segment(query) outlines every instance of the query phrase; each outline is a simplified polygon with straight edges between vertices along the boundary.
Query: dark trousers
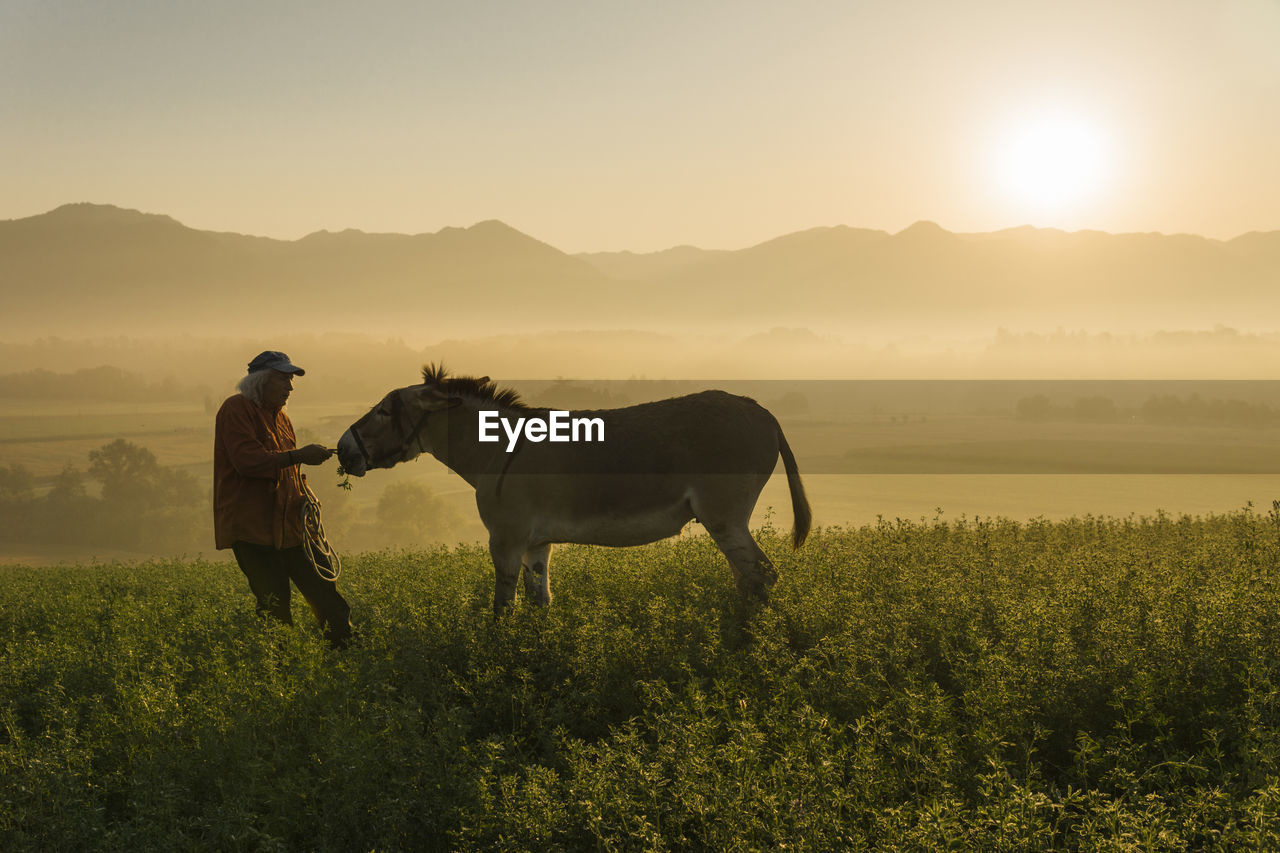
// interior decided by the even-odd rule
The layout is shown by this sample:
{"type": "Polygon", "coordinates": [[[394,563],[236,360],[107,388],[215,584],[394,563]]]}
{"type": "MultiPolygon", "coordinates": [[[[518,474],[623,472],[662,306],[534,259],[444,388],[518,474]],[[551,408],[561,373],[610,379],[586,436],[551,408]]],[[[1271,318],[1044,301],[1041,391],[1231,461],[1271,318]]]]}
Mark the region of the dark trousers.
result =
{"type": "MultiPolygon", "coordinates": [[[[297,586],[321,624],[325,637],[335,647],[344,647],[351,638],[350,607],[337,590],[335,583],[320,576],[310,562],[302,546],[278,550],[272,547],[236,541],[231,548],[257,600],[257,612],[261,615],[270,615],[287,624],[292,624],[290,581],[297,586]]],[[[330,569],[324,554],[317,554],[316,559],[323,569],[330,569]]]]}

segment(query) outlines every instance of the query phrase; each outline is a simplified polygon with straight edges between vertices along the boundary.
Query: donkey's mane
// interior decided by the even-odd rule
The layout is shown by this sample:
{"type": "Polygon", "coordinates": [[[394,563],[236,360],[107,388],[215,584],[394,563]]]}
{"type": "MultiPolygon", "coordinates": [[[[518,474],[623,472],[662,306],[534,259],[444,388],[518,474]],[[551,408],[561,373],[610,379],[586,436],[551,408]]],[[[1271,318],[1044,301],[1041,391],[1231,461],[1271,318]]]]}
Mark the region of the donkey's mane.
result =
{"type": "Polygon", "coordinates": [[[529,408],[521,399],[517,392],[508,388],[500,388],[487,377],[463,376],[451,376],[443,363],[431,363],[424,366],[422,372],[424,383],[446,393],[467,395],[493,401],[501,405],[517,409],[525,409],[529,408]]]}

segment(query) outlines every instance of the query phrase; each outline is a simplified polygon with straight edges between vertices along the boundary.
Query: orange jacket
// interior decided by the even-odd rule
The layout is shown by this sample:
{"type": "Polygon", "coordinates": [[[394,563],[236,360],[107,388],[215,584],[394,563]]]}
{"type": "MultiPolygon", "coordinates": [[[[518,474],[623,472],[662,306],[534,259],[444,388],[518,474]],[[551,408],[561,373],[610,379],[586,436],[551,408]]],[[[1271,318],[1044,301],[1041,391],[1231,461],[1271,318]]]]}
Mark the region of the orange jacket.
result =
{"type": "Polygon", "coordinates": [[[303,478],[297,465],[278,467],[277,455],[296,448],[296,440],[290,419],[282,410],[271,412],[238,393],[224,401],[216,416],[214,458],[214,528],[216,549],[226,549],[238,541],[281,548],[302,545],[302,526],[303,478]]]}

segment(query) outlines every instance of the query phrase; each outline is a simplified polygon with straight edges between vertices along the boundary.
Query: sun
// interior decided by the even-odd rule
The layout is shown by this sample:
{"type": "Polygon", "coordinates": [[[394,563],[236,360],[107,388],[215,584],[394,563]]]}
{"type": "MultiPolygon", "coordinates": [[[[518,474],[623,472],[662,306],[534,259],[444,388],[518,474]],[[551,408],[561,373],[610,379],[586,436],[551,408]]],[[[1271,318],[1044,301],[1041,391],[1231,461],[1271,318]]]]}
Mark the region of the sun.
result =
{"type": "Polygon", "coordinates": [[[1094,201],[1105,188],[1109,170],[1107,139],[1096,124],[1077,116],[1062,114],[1044,114],[1022,119],[1009,128],[995,151],[994,172],[1001,190],[1022,216],[1029,216],[1048,224],[1074,218],[1088,202],[1094,201]]]}

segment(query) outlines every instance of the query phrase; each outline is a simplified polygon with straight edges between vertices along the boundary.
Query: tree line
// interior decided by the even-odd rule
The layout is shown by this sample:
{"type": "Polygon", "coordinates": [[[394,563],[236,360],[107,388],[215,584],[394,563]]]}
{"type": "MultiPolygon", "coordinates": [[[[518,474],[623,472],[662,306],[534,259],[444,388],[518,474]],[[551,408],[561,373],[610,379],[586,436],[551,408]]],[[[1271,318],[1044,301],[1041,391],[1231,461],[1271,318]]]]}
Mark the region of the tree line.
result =
{"type": "MultiPolygon", "coordinates": [[[[151,450],[120,438],[89,452],[87,468],[68,465],[48,483],[42,483],[21,463],[0,464],[0,542],[121,549],[167,555],[206,552],[213,550],[211,495],[190,471],[160,465],[151,450]]],[[[418,481],[398,481],[386,485],[374,506],[362,507],[335,483],[329,471],[316,469],[307,480],[321,502],[326,532],[332,544],[342,552],[421,547],[436,543],[451,544],[477,536],[476,523],[466,521],[466,515],[418,481]]]]}
{"type": "Polygon", "coordinates": [[[0,467],[0,539],[12,542],[97,546],[163,552],[199,550],[201,535],[207,527],[207,496],[189,471],[161,466],[152,452],[124,439],[118,439],[89,452],[87,470],[68,465],[54,478],[49,490],[39,494],[35,476],[20,462],[0,467]],[[97,495],[90,492],[90,482],[98,484],[97,495]]]}
{"type": "Polygon", "coordinates": [[[104,364],[98,367],[84,368],[67,373],[59,373],[41,368],[16,373],[0,374],[0,398],[55,400],[67,399],[118,402],[167,402],[199,399],[209,391],[202,386],[198,390],[182,386],[173,376],[167,376],[159,382],[149,382],[142,375],[104,364]]]}
{"type": "Polygon", "coordinates": [[[1043,394],[1018,399],[1014,412],[1019,419],[1031,421],[1072,421],[1090,423],[1111,423],[1126,420],[1137,420],[1156,424],[1266,427],[1280,423],[1280,412],[1265,404],[1239,400],[1205,399],[1196,393],[1185,399],[1174,395],[1157,395],[1150,397],[1137,407],[1128,409],[1120,407],[1110,398],[1098,395],[1081,397],[1066,405],[1056,404],[1043,394]]]}

